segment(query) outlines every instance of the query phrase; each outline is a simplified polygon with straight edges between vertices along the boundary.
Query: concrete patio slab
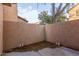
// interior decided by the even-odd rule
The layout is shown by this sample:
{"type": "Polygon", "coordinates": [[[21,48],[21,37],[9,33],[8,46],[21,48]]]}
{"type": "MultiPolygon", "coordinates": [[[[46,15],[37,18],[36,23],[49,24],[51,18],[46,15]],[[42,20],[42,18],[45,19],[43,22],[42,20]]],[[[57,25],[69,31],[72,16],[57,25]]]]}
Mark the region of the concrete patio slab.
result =
{"type": "Polygon", "coordinates": [[[50,48],[47,48],[40,50],[39,51],[40,54],[44,56],[79,56],[79,51],[73,50],[65,47],[61,47],[59,48],[52,48],[54,49],[50,48]]]}
{"type": "Polygon", "coordinates": [[[59,48],[53,48],[55,49],[49,48],[44,48],[46,49],[39,50],[39,53],[44,56],[64,56],[64,52],[59,48]]]}
{"type": "Polygon", "coordinates": [[[74,50],[64,47],[61,47],[57,48],[45,48],[38,51],[33,51],[21,52],[16,52],[6,53],[5,56],[79,56],[79,51],[74,50]]]}
{"type": "Polygon", "coordinates": [[[5,56],[39,56],[41,55],[37,52],[31,51],[27,51],[29,52],[13,52],[5,54],[5,56]]]}

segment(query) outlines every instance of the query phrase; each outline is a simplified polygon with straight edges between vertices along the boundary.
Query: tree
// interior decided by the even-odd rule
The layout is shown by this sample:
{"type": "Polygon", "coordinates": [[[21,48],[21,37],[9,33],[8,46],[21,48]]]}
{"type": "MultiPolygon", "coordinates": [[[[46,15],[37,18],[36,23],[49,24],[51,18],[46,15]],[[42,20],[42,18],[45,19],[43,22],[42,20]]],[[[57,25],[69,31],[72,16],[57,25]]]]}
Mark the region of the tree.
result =
{"type": "Polygon", "coordinates": [[[69,3],[67,3],[63,6],[63,4],[61,3],[59,4],[58,8],[56,9],[56,7],[55,7],[55,3],[52,3],[51,6],[52,6],[52,24],[53,22],[57,22],[59,20],[59,18],[61,15],[64,12],[67,7],[69,7],[70,5],[69,3]],[[55,9],[56,9],[56,12],[55,9]],[[63,6],[63,7],[62,7],[63,6]]]}
{"type": "MultiPolygon", "coordinates": [[[[65,21],[66,17],[64,15],[65,9],[67,12],[70,8],[70,7],[72,4],[68,3],[66,3],[62,4],[64,3],[59,3],[58,7],[57,5],[56,7],[56,3],[51,3],[52,9],[52,16],[49,16],[47,12],[44,11],[40,13],[38,18],[43,21],[40,22],[44,24],[45,24],[49,23],[47,24],[52,23],[61,22],[65,21]]],[[[46,4],[45,3],[45,5],[46,5],[46,4]]],[[[75,4],[73,4],[73,5],[74,5],[75,4]]]]}
{"type": "MultiPolygon", "coordinates": [[[[52,22],[52,16],[48,15],[48,12],[46,11],[41,12],[38,16],[39,20],[41,20],[40,24],[51,24],[52,22]]],[[[55,22],[64,22],[66,18],[67,17],[63,14],[62,13],[59,17],[59,19],[55,22]]]]}
{"type": "Polygon", "coordinates": [[[66,22],[64,21],[68,18],[63,14],[61,14],[58,19],[57,22],[66,22]]]}
{"type": "Polygon", "coordinates": [[[51,22],[51,20],[52,16],[49,16],[47,11],[45,11],[41,12],[38,16],[38,19],[41,20],[40,24],[50,24],[51,22]]]}

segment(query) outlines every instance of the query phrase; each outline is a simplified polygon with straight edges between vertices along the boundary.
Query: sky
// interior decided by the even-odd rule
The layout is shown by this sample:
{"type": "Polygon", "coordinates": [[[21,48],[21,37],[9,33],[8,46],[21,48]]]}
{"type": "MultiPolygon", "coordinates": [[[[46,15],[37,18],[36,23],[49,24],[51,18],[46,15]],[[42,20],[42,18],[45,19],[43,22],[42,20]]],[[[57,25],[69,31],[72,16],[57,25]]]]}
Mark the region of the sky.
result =
{"type": "MultiPolygon", "coordinates": [[[[17,4],[18,8],[18,15],[24,18],[29,22],[27,23],[37,23],[41,21],[39,20],[38,19],[38,14],[43,11],[48,11],[48,15],[51,15],[51,7],[50,3],[45,3],[47,4],[43,3],[37,3],[39,4],[35,3],[19,3],[17,4]]],[[[56,8],[58,5],[60,4],[56,4],[56,8]]],[[[64,4],[63,5],[64,7],[64,4]]]]}
{"type": "Polygon", "coordinates": [[[40,21],[39,19],[38,21],[38,14],[43,11],[46,10],[44,11],[48,11],[48,14],[51,15],[51,8],[50,10],[51,6],[48,2],[48,4],[44,4],[38,3],[40,4],[34,3],[19,3],[18,6],[18,15],[28,20],[30,24],[31,23],[36,23],[40,21]]]}

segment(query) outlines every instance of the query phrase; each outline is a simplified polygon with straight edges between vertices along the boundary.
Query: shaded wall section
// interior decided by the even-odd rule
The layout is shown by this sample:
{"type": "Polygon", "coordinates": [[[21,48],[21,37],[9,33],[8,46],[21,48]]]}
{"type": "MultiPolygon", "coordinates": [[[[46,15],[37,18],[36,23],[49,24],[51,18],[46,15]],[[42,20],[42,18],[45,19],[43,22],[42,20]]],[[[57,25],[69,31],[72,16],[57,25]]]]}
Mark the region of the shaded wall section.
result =
{"type": "Polygon", "coordinates": [[[78,50],[79,50],[79,20],[73,20],[75,21],[71,21],[62,23],[58,23],[47,25],[46,26],[46,40],[53,43],[59,42],[64,46],[78,50]]]}
{"type": "Polygon", "coordinates": [[[2,54],[3,46],[3,7],[1,3],[0,5],[0,56],[2,54]]]}
{"type": "Polygon", "coordinates": [[[3,33],[4,37],[3,39],[4,41],[3,45],[4,43],[4,50],[6,50],[12,48],[20,47],[22,45],[26,45],[36,43],[44,40],[44,26],[43,25],[31,24],[24,23],[22,22],[23,23],[19,22],[13,22],[9,21],[11,22],[7,21],[4,21],[4,26],[3,24],[4,28],[3,26],[4,30],[3,28],[4,34],[3,33]]]}

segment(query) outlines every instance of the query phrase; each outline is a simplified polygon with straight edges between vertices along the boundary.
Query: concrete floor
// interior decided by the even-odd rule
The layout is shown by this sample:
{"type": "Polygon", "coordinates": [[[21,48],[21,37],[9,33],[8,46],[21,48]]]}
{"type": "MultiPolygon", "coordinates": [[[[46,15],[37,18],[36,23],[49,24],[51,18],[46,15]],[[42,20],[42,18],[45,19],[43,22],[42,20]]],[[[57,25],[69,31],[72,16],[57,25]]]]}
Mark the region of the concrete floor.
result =
{"type": "Polygon", "coordinates": [[[79,51],[74,50],[64,47],[61,47],[57,48],[45,48],[38,51],[31,51],[19,52],[13,52],[7,53],[3,56],[79,56],[79,51]]]}

